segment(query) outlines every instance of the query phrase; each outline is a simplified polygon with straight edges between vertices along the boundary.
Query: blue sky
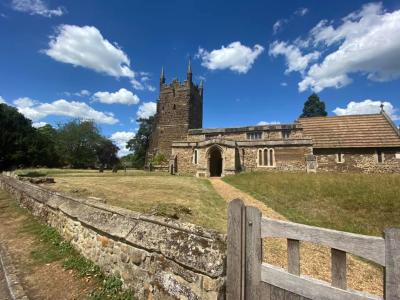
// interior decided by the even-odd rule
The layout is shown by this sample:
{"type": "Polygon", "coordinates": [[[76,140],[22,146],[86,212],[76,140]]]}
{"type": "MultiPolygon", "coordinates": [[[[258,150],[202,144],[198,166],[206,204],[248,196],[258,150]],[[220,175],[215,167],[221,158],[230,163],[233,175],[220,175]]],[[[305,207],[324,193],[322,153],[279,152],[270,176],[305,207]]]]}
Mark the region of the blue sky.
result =
{"type": "Polygon", "coordinates": [[[93,1],[17,0],[3,0],[0,4],[0,101],[15,106],[38,126],[47,122],[54,125],[74,117],[95,119],[106,136],[111,137],[121,146],[138,129],[135,120],[138,116],[147,116],[154,112],[154,103],[157,99],[160,69],[164,66],[168,83],[174,78],[185,79],[188,60],[192,56],[194,81],[204,80],[204,127],[221,127],[240,126],[278,122],[283,123],[293,122],[301,113],[304,101],[314,90],[324,100],[330,115],[378,112],[381,102],[398,125],[400,117],[397,110],[400,106],[400,1],[373,2],[361,1],[146,1],[93,1]]]}

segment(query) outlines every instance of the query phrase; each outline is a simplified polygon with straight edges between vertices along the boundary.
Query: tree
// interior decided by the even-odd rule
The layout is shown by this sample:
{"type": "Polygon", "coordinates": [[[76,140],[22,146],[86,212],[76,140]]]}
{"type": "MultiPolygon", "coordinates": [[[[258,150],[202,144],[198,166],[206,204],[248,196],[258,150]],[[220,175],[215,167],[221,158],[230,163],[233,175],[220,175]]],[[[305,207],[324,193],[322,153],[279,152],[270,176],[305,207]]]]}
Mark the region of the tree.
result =
{"type": "Polygon", "coordinates": [[[35,131],[30,120],[26,118],[14,108],[4,104],[0,104],[0,170],[12,169],[20,165],[32,165],[28,153],[31,143],[34,139],[35,131]]]}
{"type": "Polygon", "coordinates": [[[38,165],[50,167],[57,167],[61,166],[61,158],[58,152],[57,145],[58,147],[58,133],[56,129],[48,124],[44,126],[37,129],[36,130],[35,138],[31,146],[32,149],[36,156],[35,159],[36,162],[35,165],[38,165]]]}
{"type": "Polygon", "coordinates": [[[146,153],[149,147],[152,130],[154,120],[153,116],[147,119],[141,119],[137,120],[140,124],[139,129],[135,137],[128,141],[126,148],[134,152],[132,158],[132,163],[133,167],[140,168],[144,167],[146,157],[146,153]]]}
{"type": "Polygon", "coordinates": [[[327,116],[327,113],[325,109],[325,104],[324,102],[320,100],[319,96],[315,93],[314,93],[309,96],[307,101],[304,104],[303,112],[300,117],[310,117],[323,116],[327,116]]]}
{"type": "Polygon", "coordinates": [[[117,153],[119,149],[116,145],[114,145],[112,141],[104,138],[98,142],[96,149],[96,152],[99,165],[100,163],[100,168],[102,169],[105,167],[109,167],[107,168],[114,166],[118,164],[119,160],[117,156],[117,153]]]}
{"type": "Polygon", "coordinates": [[[97,160],[98,144],[103,138],[100,134],[98,129],[93,121],[87,121],[73,120],[59,127],[58,134],[59,143],[58,148],[64,165],[68,165],[74,168],[86,168],[95,167],[97,160]]]}

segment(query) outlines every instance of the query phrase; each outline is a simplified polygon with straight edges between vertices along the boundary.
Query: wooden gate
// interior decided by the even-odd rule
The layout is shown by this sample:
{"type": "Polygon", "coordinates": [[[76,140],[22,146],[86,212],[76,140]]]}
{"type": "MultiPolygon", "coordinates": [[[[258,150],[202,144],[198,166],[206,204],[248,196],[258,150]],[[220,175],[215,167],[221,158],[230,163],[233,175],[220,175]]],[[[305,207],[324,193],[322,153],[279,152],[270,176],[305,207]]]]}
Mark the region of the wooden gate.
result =
{"type": "Polygon", "coordinates": [[[400,229],[390,228],[385,230],[384,238],[354,234],[294,223],[263,218],[260,211],[254,207],[246,207],[241,200],[237,199],[229,203],[228,220],[227,278],[227,300],[255,300],[264,299],[283,300],[294,299],[299,300],[316,299],[339,300],[370,300],[375,299],[400,300],[400,229]],[[346,276],[346,253],[350,253],[385,267],[384,278],[384,298],[354,290],[347,289],[346,276]],[[312,242],[331,248],[331,270],[332,280],[331,284],[300,275],[300,241],[312,242]],[[288,251],[288,271],[262,262],[262,238],[270,237],[286,238],[288,251]]]}

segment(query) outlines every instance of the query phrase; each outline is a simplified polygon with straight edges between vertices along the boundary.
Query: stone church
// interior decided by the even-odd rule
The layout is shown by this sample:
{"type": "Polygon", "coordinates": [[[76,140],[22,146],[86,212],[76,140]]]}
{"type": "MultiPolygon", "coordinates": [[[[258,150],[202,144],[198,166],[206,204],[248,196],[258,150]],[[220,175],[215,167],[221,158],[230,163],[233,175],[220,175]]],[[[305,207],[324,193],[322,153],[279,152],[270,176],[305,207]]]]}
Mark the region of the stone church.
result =
{"type": "Polygon", "coordinates": [[[223,176],[245,171],[269,170],[302,171],[306,172],[328,171],[351,172],[400,172],[400,134],[398,129],[382,108],[380,113],[374,114],[344,116],[300,118],[291,124],[286,124],[224,128],[203,128],[203,82],[198,85],[193,83],[191,65],[189,61],[186,81],[180,82],[176,79],[166,85],[164,71],[161,72],[160,85],[160,92],[147,159],[148,166],[156,155],[160,154],[169,160],[168,166],[161,167],[173,174],[190,174],[200,177],[223,176]]]}

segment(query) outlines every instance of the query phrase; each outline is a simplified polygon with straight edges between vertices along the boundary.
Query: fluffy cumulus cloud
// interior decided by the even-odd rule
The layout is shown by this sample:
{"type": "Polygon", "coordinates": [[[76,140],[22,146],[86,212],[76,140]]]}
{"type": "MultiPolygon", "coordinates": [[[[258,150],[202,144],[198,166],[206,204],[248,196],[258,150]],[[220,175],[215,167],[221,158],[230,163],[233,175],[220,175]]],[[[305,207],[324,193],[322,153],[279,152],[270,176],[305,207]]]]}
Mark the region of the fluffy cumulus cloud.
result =
{"type": "Polygon", "coordinates": [[[112,104],[116,103],[129,105],[138,104],[140,100],[138,96],[134,94],[130,91],[124,88],[121,88],[120,90],[113,93],[111,92],[100,92],[102,91],[96,92],[93,96],[93,100],[96,101],[107,104],[112,104]]]}
{"type": "MultiPolygon", "coordinates": [[[[296,48],[302,47],[303,54],[294,61],[300,60],[298,65],[302,65],[303,57],[316,52],[316,51],[326,54],[320,57],[321,60],[315,62],[306,69],[300,69],[303,78],[299,83],[299,91],[304,91],[308,89],[318,92],[326,88],[340,88],[352,82],[351,75],[357,73],[365,76],[371,81],[387,81],[400,78],[400,39],[396,38],[400,30],[400,10],[389,12],[384,9],[381,3],[371,3],[363,6],[360,10],[353,12],[345,16],[336,27],[334,21],[322,20],[310,31],[306,39],[297,39],[291,44],[277,41],[271,44],[271,50],[276,45],[284,43],[285,49],[292,47],[296,48]]],[[[284,55],[287,59],[287,52],[282,50],[275,55],[270,51],[270,56],[284,55]]],[[[288,59],[286,65],[290,65],[288,59]]]]}
{"type": "Polygon", "coordinates": [[[48,124],[45,122],[35,122],[31,124],[33,125],[32,126],[36,128],[44,127],[44,126],[48,124]]]}
{"type": "Polygon", "coordinates": [[[130,153],[128,149],[126,149],[126,145],[128,141],[132,139],[135,135],[135,132],[131,131],[118,131],[114,133],[113,133],[110,138],[120,149],[118,153],[118,157],[119,155],[120,157],[128,154],[129,153],[130,153]]]}
{"type": "Polygon", "coordinates": [[[320,54],[318,51],[314,51],[314,52],[303,55],[301,51],[297,46],[289,44],[285,42],[280,42],[276,41],[270,45],[269,55],[275,57],[282,55],[285,57],[287,67],[285,71],[286,74],[295,71],[299,72],[303,72],[308,66],[310,62],[314,61],[319,58],[320,54]]]}
{"type": "Polygon", "coordinates": [[[58,7],[54,9],[50,9],[44,1],[40,0],[12,0],[11,5],[11,6],[14,10],[27,13],[31,15],[38,15],[46,17],[60,16],[64,14],[66,10],[61,7],[58,7]]]}
{"type": "Polygon", "coordinates": [[[155,115],[157,107],[156,103],[154,102],[144,102],[139,106],[136,116],[137,114],[137,118],[140,118],[147,119],[152,116],[155,115]]]}
{"type": "Polygon", "coordinates": [[[30,107],[39,102],[28,97],[22,97],[13,101],[13,102],[17,107],[21,108],[25,108],[30,107]]]}
{"type": "Polygon", "coordinates": [[[4,98],[0,96],[0,104],[6,104],[7,103],[5,99],[4,98]]]}
{"type": "Polygon", "coordinates": [[[256,124],[260,126],[267,125],[276,125],[281,123],[278,121],[273,121],[269,122],[265,121],[261,121],[256,124]]]}
{"type": "Polygon", "coordinates": [[[262,46],[257,44],[253,46],[253,48],[243,45],[239,41],[231,43],[227,47],[223,46],[219,49],[215,49],[210,52],[200,47],[196,56],[202,60],[202,65],[208,69],[213,70],[218,70],[229,69],[235,72],[240,73],[247,73],[251,68],[256,59],[264,50],[262,46]]]}
{"type": "Polygon", "coordinates": [[[21,98],[14,101],[19,112],[23,114],[28,118],[34,121],[37,121],[48,116],[61,116],[91,120],[92,120],[100,124],[114,124],[118,123],[118,119],[116,119],[112,113],[98,111],[83,102],[71,101],[60,99],[50,103],[40,103],[27,100],[30,98],[21,98]]]}
{"type": "Polygon", "coordinates": [[[56,35],[50,37],[49,48],[42,51],[46,54],[57,61],[91,69],[97,72],[116,77],[123,77],[134,78],[135,74],[130,67],[130,61],[128,57],[120,47],[111,43],[103,37],[101,33],[96,27],[90,26],[61,25],[57,28],[56,35]]]}
{"type": "Polygon", "coordinates": [[[347,115],[368,114],[372,114],[380,112],[381,108],[381,104],[383,104],[385,112],[394,120],[400,120],[400,117],[398,113],[398,109],[393,106],[390,102],[384,101],[376,101],[368,99],[359,102],[353,101],[349,102],[345,108],[337,107],[333,112],[337,115],[341,116],[342,115],[347,115]]]}

